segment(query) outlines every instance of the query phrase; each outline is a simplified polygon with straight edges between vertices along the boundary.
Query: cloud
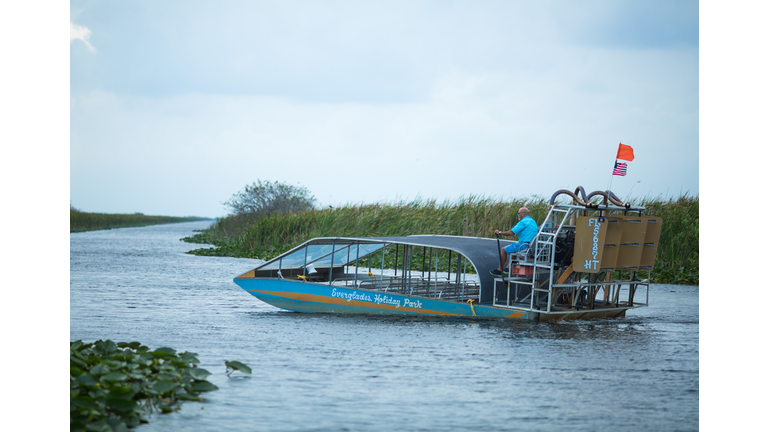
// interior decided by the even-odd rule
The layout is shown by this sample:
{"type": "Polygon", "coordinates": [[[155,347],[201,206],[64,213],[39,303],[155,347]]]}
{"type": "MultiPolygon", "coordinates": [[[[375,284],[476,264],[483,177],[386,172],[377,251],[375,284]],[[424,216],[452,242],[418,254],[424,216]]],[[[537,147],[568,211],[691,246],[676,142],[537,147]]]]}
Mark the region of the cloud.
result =
{"type": "MultiPolygon", "coordinates": [[[[654,16],[653,9],[630,1],[583,0],[576,3],[508,1],[482,7],[466,2],[418,2],[392,8],[375,2],[329,7],[310,2],[298,8],[277,2],[226,2],[220,7],[206,1],[189,8],[186,2],[96,2],[77,20],[95,28],[100,55],[80,55],[73,49],[70,65],[70,195],[74,206],[92,211],[220,216],[222,200],[256,179],[306,185],[321,203],[332,205],[420,196],[441,200],[476,193],[510,196],[528,196],[581,185],[591,191],[610,187],[620,197],[683,191],[698,194],[699,94],[698,5],[694,1],[664,8],[666,15],[654,16]],[[611,178],[617,142],[634,146],[637,159],[629,165],[627,178],[611,178]]],[[[89,30],[73,26],[73,38],[89,39],[89,30]]]]}
{"type": "MultiPolygon", "coordinates": [[[[256,179],[300,184],[309,188],[321,204],[336,206],[352,202],[384,202],[421,196],[440,200],[475,194],[515,197],[550,194],[556,190],[582,185],[589,191],[611,188],[620,198],[682,192],[698,193],[698,105],[678,102],[693,98],[675,82],[651,86],[634,78],[629,88],[592,96],[588,91],[572,92],[567,82],[546,77],[518,84],[518,77],[503,74],[455,75],[438,80],[430,100],[418,103],[387,104],[314,102],[269,96],[193,94],[160,98],[93,92],[71,98],[71,200],[76,207],[93,211],[222,216],[225,208],[219,204],[256,179]],[[611,175],[618,141],[634,146],[636,160],[630,163],[627,177],[613,179],[611,175]]],[[[653,52],[626,55],[619,60],[641,76],[653,76],[655,71],[641,66],[654,63],[653,52]]],[[[622,87],[622,83],[607,79],[607,88],[622,87]]]]}
{"type": "Polygon", "coordinates": [[[81,40],[88,48],[92,52],[96,51],[94,47],[90,43],[88,40],[92,32],[87,28],[83,26],[79,26],[70,22],[70,43],[74,40],[81,40]]]}
{"type": "Polygon", "coordinates": [[[699,44],[699,1],[685,0],[673,2],[661,0],[648,0],[641,2],[626,1],[622,2],[601,0],[579,1],[553,10],[552,15],[557,23],[556,27],[565,43],[571,45],[583,45],[616,49],[640,50],[644,49],[697,48],[699,44]]]}

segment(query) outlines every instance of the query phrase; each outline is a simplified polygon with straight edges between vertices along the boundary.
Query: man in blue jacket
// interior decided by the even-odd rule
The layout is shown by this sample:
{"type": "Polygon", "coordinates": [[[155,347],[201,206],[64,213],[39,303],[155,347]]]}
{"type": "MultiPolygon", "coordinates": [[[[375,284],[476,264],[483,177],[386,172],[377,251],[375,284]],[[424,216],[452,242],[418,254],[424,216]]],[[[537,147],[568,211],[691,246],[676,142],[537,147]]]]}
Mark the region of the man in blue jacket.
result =
{"type": "Polygon", "coordinates": [[[508,254],[517,252],[522,249],[526,249],[538,232],[538,227],[534,219],[529,216],[529,209],[524,207],[519,209],[518,216],[519,221],[511,230],[502,232],[497,229],[494,232],[495,234],[509,236],[516,235],[519,239],[501,250],[501,261],[497,270],[492,270],[491,274],[495,276],[501,276],[503,271],[502,267],[507,261],[508,254]]]}

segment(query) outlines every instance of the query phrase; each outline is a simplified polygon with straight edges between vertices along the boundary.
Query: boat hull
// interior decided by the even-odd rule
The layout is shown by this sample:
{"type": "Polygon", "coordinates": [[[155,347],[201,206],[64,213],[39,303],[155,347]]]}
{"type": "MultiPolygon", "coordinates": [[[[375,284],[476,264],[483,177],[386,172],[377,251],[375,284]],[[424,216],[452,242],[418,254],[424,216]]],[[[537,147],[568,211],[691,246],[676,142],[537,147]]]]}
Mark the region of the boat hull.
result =
{"type": "Polygon", "coordinates": [[[297,312],[316,313],[441,316],[498,319],[517,319],[540,320],[582,319],[623,316],[627,308],[618,308],[551,314],[544,312],[517,311],[509,308],[458,302],[395,294],[378,291],[333,286],[308,282],[279,279],[260,278],[244,279],[240,278],[233,281],[243,289],[264,302],[279,308],[297,312]]]}

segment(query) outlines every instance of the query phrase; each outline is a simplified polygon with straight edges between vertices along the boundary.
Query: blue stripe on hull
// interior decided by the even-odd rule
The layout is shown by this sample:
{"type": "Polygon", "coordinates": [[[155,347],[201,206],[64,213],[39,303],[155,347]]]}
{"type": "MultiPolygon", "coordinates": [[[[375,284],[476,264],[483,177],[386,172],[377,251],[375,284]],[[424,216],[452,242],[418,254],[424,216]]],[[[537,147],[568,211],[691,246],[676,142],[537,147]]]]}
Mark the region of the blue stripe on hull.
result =
{"type": "Polygon", "coordinates": [[[251,292],[252,295],[267,303],[279,308],[297,312],[312,313],[340,313],[363,314],[378,314],[382,315],[403,314],[408,314],[412,315],[418,313],[406,311],[393,311],[385,309],[379,309],[368,307],[360,307],[352,305],[336,304],[332,304],[292,299],[265,294],[255,293],[251,292]]]}
{"type": "Polygon", "coordinates": [[[248,292],[267,303],[283,309],[300,312],[353,313],[376,314],[439,315],[492,318],[528,318],[527,314],[519,313],[506,309],[446,301],[357,289],[352,289],[302,282],[273,279],[235,279],[235,283],[248,292]]]}

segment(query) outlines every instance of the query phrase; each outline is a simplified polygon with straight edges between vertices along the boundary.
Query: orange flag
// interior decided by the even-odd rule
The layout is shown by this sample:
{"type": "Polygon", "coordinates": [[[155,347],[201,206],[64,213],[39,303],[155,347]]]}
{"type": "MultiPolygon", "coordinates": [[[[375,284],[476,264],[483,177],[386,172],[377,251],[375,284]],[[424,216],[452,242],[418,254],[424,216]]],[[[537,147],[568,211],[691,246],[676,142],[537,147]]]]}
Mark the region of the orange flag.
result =
{"type": "Polygon", "coordinates": [[[624,145],[620,143],[619,146],[616,158],[617,159],[629,161],[633,161],[634,157],[632,146],[624,145]]]}

